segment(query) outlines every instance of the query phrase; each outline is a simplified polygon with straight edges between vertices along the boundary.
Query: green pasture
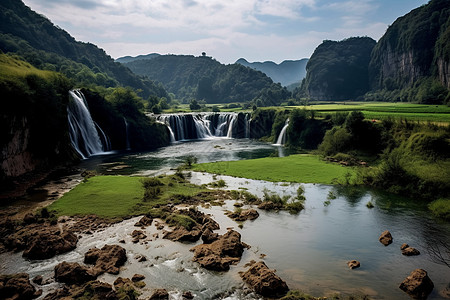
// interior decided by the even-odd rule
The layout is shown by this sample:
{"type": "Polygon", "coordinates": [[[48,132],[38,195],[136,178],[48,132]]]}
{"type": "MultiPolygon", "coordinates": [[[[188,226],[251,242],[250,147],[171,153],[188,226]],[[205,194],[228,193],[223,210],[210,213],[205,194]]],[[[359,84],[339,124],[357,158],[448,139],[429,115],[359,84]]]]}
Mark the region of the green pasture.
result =
{"type": "Polygon", "coordinates": [[[337,164],[324,161],[317,155],[303,154],[299,154],[286,157],[271,157],[258,159],[235,161],[207,163],[194,165],[194,170],[217,174],[276,182],[290,182],[330,184],[338,182],[343,182],[356,179],[356,173],[354,169],[349,167],[344,167],[337,164]]]}
{"type": "Polygon", "coordinates": [[[48,207],[49,210],[54,210],[57,215],[87,215],[94,214],[98,216],[112,219],[123,218],[129,216],[144,214],[158,204],[165,204],[176,195],[193,196],[205,190],[197,186],[182,182],[173,176],[161,178],[160,194],[148,200],[144,200],[144,189],[142,185],[142,177],[114,176],[95,176],[86,180],[67,193],[48,207]]]}

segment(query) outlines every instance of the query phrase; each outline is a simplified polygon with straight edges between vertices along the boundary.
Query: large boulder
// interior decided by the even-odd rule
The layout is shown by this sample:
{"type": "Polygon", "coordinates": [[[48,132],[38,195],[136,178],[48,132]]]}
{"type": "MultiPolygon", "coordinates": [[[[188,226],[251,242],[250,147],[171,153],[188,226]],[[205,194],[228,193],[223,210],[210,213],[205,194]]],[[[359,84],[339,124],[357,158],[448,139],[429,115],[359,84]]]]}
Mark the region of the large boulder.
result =
{"type": "Polygon", "coordinates": [[[118,300],[119,298],[116,293],[113,289],[111,285],[107,283],[94,280],[96,281],[91,281],[79,286],[74,285],[70,286],[66,285],[59,289],[45,296],[44,300],[79,299],[105,300],[118,300]]]}
{"type": "Polygon", "coordinates": [[[400,284],[399,288],[406,292],[410,296],[417,299],[426,299],[429,294],[430,294],[434,287],[433,283],[429,277],[426,271],[422,269],[417,269],[412,271],[410,275],[400,284]]]}
{"type": "Polygon", "coordinates": [[[413,256],[420,255],[420,251],[414,248],[409,246],[409,245],[405,243],[403,244],[402,244],[400,249],[401,249],[403,255],[408,256],[413,256]]]}
{"type": "Polygon", "coordinates": [[[391,233],[387,230],[386,230],[380,235],[379,240],[383,245],[387,246],[392,243],[393,239],[391,233]]]}
{"type": "Polygon", "coordinates": [[[166,232],[163,237],[164,239],[168,239],[173,241],[188,242],[195,242],[199,240],[202,234],[202,231],[199,225],[195,226],[190,230],[188,230],[184,227],[180,226],[176,227],[173,231],[169,232],[166,232]]]}
{"type": "Polygon", "coordinates": [[[50,258],[56,255],[68,252],[76,248],[76,246],[78,239],[76,235],[70,231],[65,231],[61,232],[60,230],[51,228],[46,228],[41,231],[38,231],[34,234],[29,236],[28,240],[26,244],[23,256],[30,259],[45,259],[50,258]]]}
{"type": "Polygon", "coordinates": [[[156,289],[150,297],[149,300],[164,300],[169,299],[169,295],[167,291],[168,290],[162,289],[156,289]]]}
{"type": "Polygon", "coordinates": [[[85,255],[84,262],[88,264],[94,264],[93,271],[97,276],[104,273],[117,274],[119,273],[119,267],[123,265],[127,261],[126,250],[122,247],[118,245],[105,245],[102,249],[94,248],[90,249],[85,255]]]}
{"type": "Polygon", "coordinates": [[[194,261],[199,263],[203,267],[207,269],[219,271],[224,271],[228,270],[231,264],[239,262],[244,250],[244,245],[241,241],[241,235],[232,229],[213,242],[209,244],[204,244],[198,245],[191,249],[194,253],[194,261]]]}
{"type": "Polygon", "coordinates": [[[20,274],[8,275],[0,275],[0,299],[11,299],[24,300],[37,298],[40,294],[34,287],[30,282],[28,274],[24,273],[18,273],[20,274]]]}
{"type": "Polygon", "coordinates": [[[153,221],[153,218],[151,216],[145,215],[133,226],[140,227],[146,227],[151,225],[153,221]]]}
{"type": "Polygon", "coordinates": [[[241,222],[248,220],[253,220],[259,217],[259,213],[254,209],[246,209],[248,210],[243,210],[239,212],[231,212],[227,214],[229,217],[236,221],[241,222]]]}
{"type": "Polygon", "coordinates": [[[79,285],[84,283],[95,279],[97,277],[86,267],[82,266],[78,263],[74,262],[75,263],[69,263],[64,261],[56,266],[54,270],[55,274],[55,280],[59,282],[65,283],[70,285],[75,284],[79,285]]]}
{"type": "Polygon", "coordinates": [[[249,270],[240,275],[246,283],[257,293],[265,297],[279,297],[285,295],[289,290],[287,285],[280,277],[276,275],[274,271],[269,269],[264,262],[259,262],[252,265],[249,270]]]}

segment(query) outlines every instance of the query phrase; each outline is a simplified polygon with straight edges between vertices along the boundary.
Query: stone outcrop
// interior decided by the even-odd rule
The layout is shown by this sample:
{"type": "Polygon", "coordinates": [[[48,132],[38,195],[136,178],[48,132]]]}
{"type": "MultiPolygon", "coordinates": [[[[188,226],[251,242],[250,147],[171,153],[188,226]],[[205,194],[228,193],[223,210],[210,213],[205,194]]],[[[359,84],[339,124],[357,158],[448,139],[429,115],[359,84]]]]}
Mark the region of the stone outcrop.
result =
{"type": "Polygon", "coordinates": [[[20,274],[8,275],[0,275],[0,299],[10,299],[25,300],[37,298],[43,291],[37,291],[34,287],[30,282],[28,274],[24,273],[18,273],[20,274]]]}
{"type": "Polygon", "coordinates": [[[360,262],[356,260],[350,260],[352,261],[348,261],[347,264],[350,269],[352,269],[359,268],[360,266],[360,262]]]}
{"type": "Polygon", "coordinates": [[[90,249],[85,255],[84,262],[87,264],[94,264],[93,273],[97,276],[104,273],[117,274],[119,273],[119,267],[123,265],[127,261],[126,250],[118,245],[106,245],[100,249],[96,248],[90,249]]]}
{"type": "Polygon", "coordinates": [[[166,232],[163,237],[164,239],[168,239],[173,241],[188,242],[194,242],[198,241],[202,234],[202,232],[201,227],[197,226],[196,226],[190,230],[187,230],[186,228],[179,226],[174,229],[174,230],[170,232],[166,232]]]}
{"type": "Polygon", "coordinates": [[[233,230],[230,230],[215,241],[210,244],[204,244],[198,245],[191,249],[194,253],[194,261],[199,263],[203,267],[210,270],[223,271],[229,270],[231,264],[239,262],[244,250],[244,245],[241,241],[241,235],[237,232],[233,230]]]}
{"type": "Polygon", "coordinates": [[[204,244],[209,244],[217,240],[219,236],[219,234],[218,233],[214,233],[208,228],[203,232],[201,237],[204,244]]]}
{"type": "Polygon", "coordinates": [[[434,287],[433,283],[429,277],[426,271],[422,269],[417,269],[412,271],[410,275],[400,284],[399,288],[406,292],[410,296],[417,299],[426,299],[429,294],[430,294],[434,287]]]}
{"type": "Polygon", "coordinates": [[[168,290],[162,289],[158,289],[153,292],[154,293],[150,296],[149,300],[164,300],[169,299],[169,295],[167,291],[168,290]]]}
{"type": "Polygon", "coordinates": [[[134,230],[131,235],[133,239],[132,242],[135,243],[139,242],[139,240],[144,239],[148,236],[142,231],[140,230],[134,230]]]}
{"type": "Polygon", "coordinates": [[[87,299],[91,299],[114,300],[118,300],[119,298],[116,293],[113,289],[111,285],[107,283],[94,280],[96,281],[91,281],[79,286],[74,285],[70,287],[66,285],[60,289],[45,296],[44,300],[50,300],[73,299],[80,299],[78,298],[87,299]]]}
{"type": "Polygon", "coordinates": [[[66,231],[60,232],[60,230],[55,228],[45,228],[41,231],[36,231],[34,235],[30,235],[25,247],[23,254],[24,257],[31,259],[45,259],[50,258],[58,254],[64,253],[75,249],[78,240],[77,236],[70,231],[66,231]]]}
{"type": "Polygon", "coordinates": [[[420,255],[420,251],[414,248],[409,246],[408,244],[404,243],[401,247],[402,254],[406,256],[413,256],[420,255]]]}
{"type": "Polygon", "coordinates": [[[386,230],[380,235],[379,240],[383,245],[387,246],[392,243],[393,239],[391,233],[387,230],[386,230]]]}
{"type": "Polygon", "coordinates": [[[287,285],[280,277],[276,275],[274,271],[269,269],[264,262],[259,262],[253,264],[250,269],[240,275],[246,283],[257,293],[265,297],[279,297],[285,295],[289,290],[287,285]]]}
{"type": "Polygon", "coordinates": [[[263,201],[262,203],[258,205],[259,210],[260,209],[267,210],[281,210],[283,208],[283,204],[281,203],[275,203],[271,201],[263,201]]]}
{"type": "Polygon", "coordinates": [[[243,210],[239,212],[231,212],[227,213],[228,217],[238,222],[242,222],[248,220],[253,220],[259,217],[259,213],[254,209],[246,209],[248,210],[243,210]]]}
{"type": "Polygon", "coordinates": [[[133,226],[140,227],[146,227],[151,225],[154,219],[149,216],[145,215],[133,226]]]}
{"type": "Polygon", "coordinates": [[[82,266],[76,262],[70,263],[64,261],[56,266],[54,271],[55,273],[55,280],[59,282],[65,283],[70,285],[75,284],[79,285],[95,279],[97,277],[86,267],[82,266]]]}

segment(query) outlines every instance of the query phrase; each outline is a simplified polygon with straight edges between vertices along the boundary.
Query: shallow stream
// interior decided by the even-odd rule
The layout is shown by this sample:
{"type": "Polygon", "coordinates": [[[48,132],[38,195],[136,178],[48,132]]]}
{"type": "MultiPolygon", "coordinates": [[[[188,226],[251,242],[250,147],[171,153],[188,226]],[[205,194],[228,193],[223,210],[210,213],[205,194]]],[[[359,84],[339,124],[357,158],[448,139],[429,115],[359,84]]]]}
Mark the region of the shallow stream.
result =
{"type": "MultiPolygon", "coordinates": [[[[225,210],[234,210],[234,201],[226,201],[224,206],[199,207],[203,212],[211,214],[221,226],[220,234],[232,227],[241,233],[243,241],[251,246],[244,254],[240,263],[224,273],[211,272],[203,269],[191,261],[193,252],[188,251],[195,245],[172,242],[153,236],[159,232],[153,224],[146,229],[147,239],[140,243],[132,244],[130,235],[138,218],[129,219],[91,235],[82,235],[75,251],[43,261],[28,261],[23,259],[20,253],[0,254],[0,274],[28,272],[31,278],[37,275],[44,275],[44,280],[52,277],[54,266],[64,260],[82,262],[85,253],[94,246],[101,247],[105,244],[116,244],[122,239],[127,242],[120,245],[126,248],[128,260],[118,276],[131,278],[136,272],[146,276],[143,296],[148,296],[154,288],[166,288],[174,299],[181,299],[182,292],[190,291],[199,299],[223,298],[232,299],[253,299],[258,297],[247,291],[237,272],[246,270],[244,265],[252,260],[262,260],[286,282],[290,289],[298,289],[315,296],[329,296],[335,293],[368,295],[373,299],[411,299],[397,287],[416,267],[426,269],[435,286],[428,299],[446,299],[444,294],[450,283],[450,268],[438,262],[430,249],[442,243],[450,245],[450,224],[434,219],[424,205],[413,200],[363,188],[343,188],[314,184],[303,184],[306,198],[305,209],[298,214],[292,215],[286,212],[268,212],[259,210],[259,219],[243,222],[243,228],[223,214],[225,210]],[[401,255],[400,246],[404,242],[422,252],[419,256],[408,257],[401,255]],[[394,242],[385,248],[378,240],[379,234],[387,229],[393,234],[394,242]],[[346,262],[354,259],[361,261],[361,267],[353,270],[348,268],[346,262]],[[144,254],[148,260],[140,263],[136,258],[144,254]],[[365,206],[370,201],[376,206],[371,209],[365,206]],[[336,199],[330,199],[329,195],[334,195],[336,199]]],[[[175,144],[155,152],[98,157],[84,161],[81,166],[95,168],[101,174],[151,175],[168,172],[181,163],[186,155],[195,155],[200,162],[220,160],[231,160],[266,156],[278,149],[273,146],[246,140],[217,139],[213,140],[175,144]]],[[[202,184],[222,179],[227,183],[226,189],[234,190],[243,189],[262,197],[265,190],[282,195],[296,196],[298,184],[274,183],[244,179],[192,172],[191,183],[202,184]]],[[[112,283],[117,276],[103,275],[100,279],[112,283]]],[[[57,287],[56,283],[43,286],[45,291],[57,287]]]]}

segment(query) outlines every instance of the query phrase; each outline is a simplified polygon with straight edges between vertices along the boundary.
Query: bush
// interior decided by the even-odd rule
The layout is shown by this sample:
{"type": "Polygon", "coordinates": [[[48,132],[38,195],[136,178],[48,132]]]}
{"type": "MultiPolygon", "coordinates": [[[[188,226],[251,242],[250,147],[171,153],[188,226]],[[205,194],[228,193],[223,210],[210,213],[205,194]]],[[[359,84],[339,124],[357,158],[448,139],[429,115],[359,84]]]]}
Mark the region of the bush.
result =
{"type": "Polygon", "coordinates": [[[449,198],[445,199],[441,198],[443,199],[438,199],[432,202],[428,205],[428,207],[434,215],[445,220],[450,220],[450,200],[449,198]]]}

